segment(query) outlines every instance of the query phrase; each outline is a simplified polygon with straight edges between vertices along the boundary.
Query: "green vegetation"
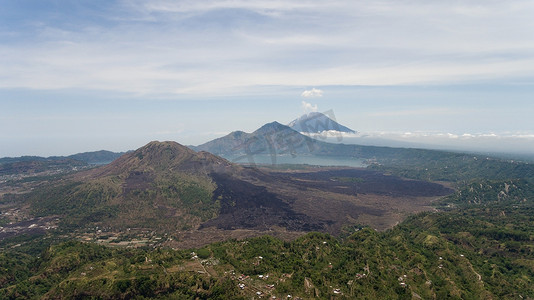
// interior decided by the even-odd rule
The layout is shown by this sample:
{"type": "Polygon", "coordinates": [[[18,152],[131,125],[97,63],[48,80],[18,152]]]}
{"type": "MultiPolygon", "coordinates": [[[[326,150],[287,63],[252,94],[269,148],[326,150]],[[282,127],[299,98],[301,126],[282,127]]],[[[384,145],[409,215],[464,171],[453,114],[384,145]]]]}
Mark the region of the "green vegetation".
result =
{"type": "Polygon", "coordinates": [[[150,251],[140,250],[114,249],[71,241],[51,246],[45,250],[38,256],[31,256],[14,250],[0,254],[1,267],[0,272],[0,298],[4,299],[27,298],[31,299],[70,298],[95,298],[114,299],[150,297],[183,299],[228,299],[237,297],[237,288],[226,278],[215,279],[195,272],[179,271],[179,267],[188,261],[189,255],[187,251],[156,250],[150,251]]]}
{"type": "Polygon", "coordinates": [[[102,150],[100,151],[90,152],[78,153],[67,157],[75,160],[82,161],[89,164],[106,164],[111,162],[119,157],[124,154],[124,152],[118,153],[102,150]]]}
{"type": "Polygon", "coordinates": [[[87,167],[86,163],[72,159],[66,158],[52,158],[30,157],[22,157],[18,158],[4,158],[0,159],[0,176],[9,175],[15,175],[25,177],[32,175],[45,173],[47,172],[55,174],[69,172],[74,168],[80,168],[87,167]]]}
{"type": "Polygon", "coordinates": [[[9,223],[9,220],[6,218],[2,216],[0,216],[0,226],[3,226],[9,223]]]}
{"type": "Polygon", "coordinates": [[[23,241],[21,246],[14,248],[9,246],[22,240],[4,242],[1,246],[5,249],[0,256],[0,298],[65,298],[88,297],[107,299],[138,297],[153,298],[206,299],[250,298],[257,292],[280,297],[289,294],[307,299],[314,298],[328,299],[335,295],[341,299],[411,299],[418,296],[424,299],[528,299],[534,297],[534,213],[534,198],[528,181],[521,180],[503,181],[473,183],[440,203],[447,210],[439,213],[424,213],[413,216],[393,229],[381,233],[368,228],[356,229],[354,233],[344,238],[338,238],[322,233],[310,233],[290,242],[284,241],[267,236],[241,241],[234,240],[213,244],[195,251],[198,258],[193,258],[192,250],[110,248],[72,241],[48,246],[44,243],[33,248],[44,249],[40,254],[28,250],[29,245],[37,242],[23,241]]]}
{"type": "Polygon", "coordinates": [[[212,201],[212,194],[216,187],[210,179],[183,175],[179,176],[175,174],[174,176],[163,177],[156,180],[156,189],[162,194],[163,198],[167,200],[166,204],[170,205],[176,208],[184,209],[187,213],[198,217],[203,221],[207,220],[216,216],[219,209],[219,203],[212,201]],[[179,198],[179,201],[174,200],[179,198]]]}
{"type": "Polygon", "coordinates": [[[529,199],[534,199],[534,183],[532,180],[520,179],[511,179],[498,181],[484,180],[472,182],[462,187],[459,192],[443,200],[444,203],[451,203],[463,207],[475,206],[476,207],[486,206],[507,207],[522,204],[529,201],[529,199]]]}
{"type": "Polygon", "coordinates": [[[109,181],[102,180],[97,182],[92,182],[83,184],[79,182],[73,182],[61,185],[51,185],[26,195],[20,197],[32,204],[32,213],[37,216],[60,215],[66,216],[62,219],[63,225],[67,228],[72,228],[94,222],[113,217],[117,215],[117,207],[114,205],[110,205],[112,200],[120,194],[120,188],[109,181]]]}
{"type": "Polygon", "coordinates": [[[72,181],[68,182],[63,181],[40,188],[28,194],[18,195],[7,195],[2,198],[3,202],[24,202],[31,203],[32,214],[36,216],[61,215],[63,227],[73,229],[81,227],[89,227],[98,223],[116,228],[139,227],[152,227],[159,226],[167,229],[180,228],[197,224],[216,216],[219,210],[219,203],[212,200],[212,194],[216,186],[207,178],[184,174],[175,174],[168,176],[162,176],[155,178],[151,184],[131,184],[117,176],[109,176],[86,182],[72,181]],[[178,213],[186,216],[176,220],[171,213],[178,213]]]}
{"type": "MultiPolygon", "coordinates": [[[[355,225],[344,226],[342,235],[336,237],[323,233],[308,233],[291,242],[267,236],[243,240],[231,240],[207,245],[199,249],[179,250],[161,247],[174,231],[190,228],[217,215],[221,204],[212,198],[217,186],[206,174],[209,170],[194,153],[165,144],[150,143],[159,152],[139,151],[125,158],[129,164],[111,166],[89,180],[62,179],[27,194],[3,196],[1,204],[30,203],[33,216],[61,215],[61,230],[21,235],[0,241],[0,299],[147,299],[249,299],[260,294],[264,296],[336,299],[534,299],[534,165],[470,155],[413,149],[361,148],[359,153],[365,157],[382,156],[370,168],[410,178],[449,181],[457,187],[457,192],[436,202],[438,210],[414,215],[392,229],[382,232],[355,225]],[[85,227],[94,231],[82,233],[86,241],[105,241],[108,247],[71,239],[68,234],[85,227]],[[138,238],[140,248],[121,248],[119,243],[138,238]]],[[[362,178],[335,176],[331,180],[347,183],[361,183],[362,178]]],[[[219,160],[217,167],[229,167],[219,160]]],[[[5,224],[7,219],[0,219],[0,225],[5,224]]]]}
{"type": "Polygon", "coordinates": [[[371,165],[369,168],[385,172],[389,172],[403,177],[422,180],[460,182],[469,182],[475,180],[485,179],[490,180],[501,180],[523,178],[534,178],[534,164],[522,162],[510,161],[478,155],[471,155],[458,153],[413,149],[405,149],[395,156],[377,157],[377,163],[371,165]]]}

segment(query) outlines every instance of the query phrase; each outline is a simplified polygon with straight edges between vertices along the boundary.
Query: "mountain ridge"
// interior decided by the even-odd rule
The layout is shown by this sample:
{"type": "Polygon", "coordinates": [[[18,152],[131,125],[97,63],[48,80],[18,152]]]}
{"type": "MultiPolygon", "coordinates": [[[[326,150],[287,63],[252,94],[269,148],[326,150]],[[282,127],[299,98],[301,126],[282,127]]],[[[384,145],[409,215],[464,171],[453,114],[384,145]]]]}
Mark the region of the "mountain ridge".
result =
{"type": "Polygon", "coordinates": [[[94,172],[99,175],[117,175],[121,172],[133,171],[143,169],[149,169],[152,171],[174,170],[181,171],[199,171],[209,166],[209,162],[228,166],[229,162],[210,153],[204,152],[196,152],[190,148],[173,141],[167,141],[161,142],[157,141],[153,141],[138,149],[123,155],[111,163],[100,168],[88,171],[88,173],[94,172]]]}
{"type": "Polygon", "coordinates": [[[265,124],[251,133],[239,131],[235,131],[227,135],[194,147],[193,149],[199,151],[206,151],[216,155],[231,156],[241,156],[261,154],[262,153],[271,155],[309,153],[309,149],[304,149],[314,144],[313,139],[303,135],[287,126],[276,121],[265,124]]]}
{"type": "Polygon", "coordinates": [[[302,116],[292,121],[287,125],[298,132],[311,134],[316,133],[321,133],[325,131],[332,131],[344,133],[348,133],[355,134],[355,131],[345,126],[340,124],[326,115],[322,113],[318,112],[311,112],[302,116]]]}
{"type": "MultiPolygon", "coordinates": [[[[402,218],[408,211],[426,209],[419,203],[426,203],[430,197],[447,195],[452,191],[438,184],[418,181],[410,181],[368,170],[348,168],[317,169],[298,173],[283,173],[239,165],[204,151],[197,152],[175,142],[163,142],[153,141],[134,151],[125,154],[110,164],[68,175],[20,197],[29,204],[31,214],[37,217],[59,216],[67,228],[76,228],[78,233],[96,226],[116,232],[124,232],[129,228],[166,233],[192,232],[196,235],[203,236],[214,230],[252,230],[258,233],[265,231],[290,232],[317,231],[339,233],[346,224],[353,224],[357,219],[367,223],[372,217],[375,228],[386,229],[402,218]],[[385,203],[395,204],[399,196],[414,199],[414,204],[408,204],[401,213],[391,213],[387,207],[376,208],[372,205],[378,196],[385,203]]],[[[274,123],[257,133],[261,136],[263,130],[289,128],[284,125],[274,123]]]]}
{"type": "MultiPolygon", "coordinates": [[[[375,159],[376,157],[409,156],[419,155],[419,153],[411,153],[414,151],[419,152],[419,149],[398,148],[374,146],[367,146],[338,143],[330,143],[316,139],[301,133],[287,126],[275,121],[264,125],[251,133],[239,131],[235,131],[225,136],[212,140],[200,145],[192,147],[193,150],[200,151],[206,151],[226,158],[231,160],[258,155],[268,155],[272,156],[283,155],[307,155],[326,156],[367,159],[375,159]]],[[[421,150],[427,154],[434,150],[421,150]]]]}
{"type": "Polygon", "coordinates": [[[93,151],[78,153],[66,156],[50,156],[46,157],[40,156],[31,156],[9,157],[4,157],[0,158],[0,164],[21,162],[36,161],[55,161],[69,159],[75,160],[89,164],[105,164],[110,162],[128,152],[114,152],[106,150],[99,150],[97,151],[93,151]]]}
{"type": "Polygon", "coordinates": [[[134,151],[125,154],[110,164],[72,174],[55,185],[51,185],[30,195],[33,211],[37,216],[62,215],[71,226],[84,227],[97,224],[118,230],[129,228],[151,228],[158,231],[191,230],[212,227],[228,230],[241,228],[266,230],[272,226],[284,227],[290,230],[324,230],[325,223],[298,212],[290,205],[290,199],[266,187],[280,180],[254,168],[246,168],[204,151],[196,152],[189,148],[178,143],[170,141],[163,142],[153,141],[134,151]]]}

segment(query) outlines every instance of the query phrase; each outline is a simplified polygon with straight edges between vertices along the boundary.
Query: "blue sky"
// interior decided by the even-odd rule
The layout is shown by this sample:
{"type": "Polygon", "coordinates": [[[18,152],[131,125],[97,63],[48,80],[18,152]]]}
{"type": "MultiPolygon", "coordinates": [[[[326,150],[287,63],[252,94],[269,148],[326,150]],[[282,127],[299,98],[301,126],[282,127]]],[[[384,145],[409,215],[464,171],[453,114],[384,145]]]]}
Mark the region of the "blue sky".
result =
{"type": "Polygon", "coordinates": [[[512,151],[533,152],[534,140],[534,2],[518,0],[502,1],[481,0],[463,1],[236,1],[13,1],[0,0],[0,156],[41,155],[60,155],[103,149],[122,151],[139,147],[152,140],[174,140],[184,144],[199,144],[234,130],[251,131],[274,119],[286,124],[305,112],[303,101],[321,111],[334,110],[338,122],[368,135],[427,142],[439,139],[438,144],[463,141],[473,144],[480,137],[485,139],[484,146],[504,151],[508,142],[512,151]]]}

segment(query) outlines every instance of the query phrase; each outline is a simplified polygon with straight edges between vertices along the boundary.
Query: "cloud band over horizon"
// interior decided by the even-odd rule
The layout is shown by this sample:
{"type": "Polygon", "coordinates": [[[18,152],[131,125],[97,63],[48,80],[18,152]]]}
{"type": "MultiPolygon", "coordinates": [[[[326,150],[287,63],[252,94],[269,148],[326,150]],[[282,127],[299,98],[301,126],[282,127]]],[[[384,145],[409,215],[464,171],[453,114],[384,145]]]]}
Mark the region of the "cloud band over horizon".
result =
{"type": "Polygon", "coordinates": [[[0,14],[0,129],[0,155],[52,154],[104,149],[129,150],[155,139],[175,140],[185,144],[197,144],[215,137],[212,133],[254,129],[273,120],[290,122],[306,110],[333,109],[341,123],[358,131],[413,132],[423,131],[442,132],[460,135],[464,132],[523,132],[527,135],[534,133],[534,39],[534,2],[522,0],[498,1],[404,1],[386,0],[370,1],[260,0],[256,1],[236,0],[177,1],[163,0],[2,1],[0,14]]]}
{"type": "Polygon", "coordinates": [[[33,10],[15,1],[7,4],[0,16],[0,64],[0,88],[108,90],[143,95],[162,95],[235,94],[260,86],[392,85],[441,84],[495,80],[518,82],[534,79],[534,40],[524,38],[534,35],[534,2],[516,0],[504,2],[471,1],[458,3],[418,1],[404,2],[390,0],[368,3],[344,1],[321,2],[317,1],[112,1],[96,4],[78,3],[62,4],[46,1],[33,10]]]}

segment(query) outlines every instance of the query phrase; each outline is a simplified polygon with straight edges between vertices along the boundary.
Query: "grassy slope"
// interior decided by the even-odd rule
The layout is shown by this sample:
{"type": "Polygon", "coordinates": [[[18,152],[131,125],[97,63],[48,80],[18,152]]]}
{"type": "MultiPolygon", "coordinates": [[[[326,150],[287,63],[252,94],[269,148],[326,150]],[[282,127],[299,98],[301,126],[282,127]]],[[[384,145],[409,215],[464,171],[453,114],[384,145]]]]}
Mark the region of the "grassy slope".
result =
{"type": "Polygon", "coordinates": [[[104,298],[126,298],[135,295],[158,298],[174,297],[189,298],[229,298],[250,297],[258,290],[278,296],[290,294],[306,298],[317,296],[328,300],[338,288],[343,295],[339,298],[378,299],[412,299],[416,294],[424,299],[504,299],[533,299],[534,271],[534,225],[533,218],[534,200],[528,182],[507,182],[509,196],[502,198],[501,188],[505,187],[504,182],[470,186],[447,199],[444,204],[455,203],[459,206],[440,213],[425,213],[414,216],[393,229],[382,233],[364,228],[343,239],[335,238],[327,234],[311,233],[289,243],[267,236],[244,241],[229,241],[210,245],[196,252],[203,257],[210,257],[203,266],[191,258],[190,251],[163,249],[150,250],[112,249],[94,245],[69,242],[49,247],[38,258],[26,254],[27,250],[15,248],[0,255],[3,264],[18,259],[16,266],[12,263],[0,273],[3,288],[0,293],[4,297],[20,296],[33,298],[89,296],[104,298]],[[241,273],[251,277],[242,281],[236,279],[241,273]],[[241,281],[248,287],[241,291],[236,287],[241,281]],[[269,275],[269,279],[259,279],[258,275],[269,275]],[[274,290],[266,288],[267,284],[275,284],[274,290]],[[482,197],[482,201],[465,201],[482,197]],[[232,269],[237,276],[232,277],[232,269]]]}
{"type": "MultiPolygon", "coordinates": [[[[534,212],[534,198],[531,165],[450,154],[442,159],[414,161],[392,159],[387,163],[374,167],[412,178],[457,181],[459,192],[443,201],[442,212],[415,215],[390,231],[379,233],[365,228],[343,239],[316,233],[308,234],[292,242],[285,242],[269,237],[212,244],[198,253],[212,257],[216,265],[201,267],[196,260],[191,260],[189,252],[166,249],[148,250],[112,249],[94,245],[71,242],[46,247],[46,243],[32,250],[26,247],[38,241],[22,243],[22,247],[10,248],[18,241],[6,242],[0,256],[0,298],[19,297],[26,298],[92,296],[99,298],[128,298],[134,295],[161,298],[169,297],[192,298],[235,298],[254,295],[257,289],[279,296],[290,294],[307,298],[317,296],[328,299],[338,287],[346,298],[357,297],[364,299],[411,299],[417,295],[425,299],[501,299],[534,298],[534,212]],[[232,272],[252,276],[245,281],[247,287],[243,292],[236,287],[240,280],[232,279],[232,272]],[[269,280],[260,280],[257,275],[270,274],[269,280]],[[275,284],[274,290],[265,289],[265,284],[275,284]],[[209,273],[198,273],[206,268],[209,273]],[[45,249],[38,257],[39,249],[45,249]]],[[[104,193],[115,194],[114,185],[107,182],[100,183],[104,193]]],[[[83,184],[73,186],[72,190],[84,193],[83,184]]],[[[155,184],[170,184],[156,180],[155,184]]],[[[77,209],[75,203],[69,209],[77,209]]],[[[90,201],[89,195],[84,195],[90,201]]]]}
{"type": "Polygon", "coordinates": [[[212,200],[212,193],[215,189],[214,185],[209,179],[185,174],[180,175],[176,174],[172,176],[157,176],[150,185],[142,188],[133,188],[124,193],[125,180],[116,176],[110,176],[83,183],[74,181],[66,184],[62,183],[57,186],[50,186],[44,189],[40,189],[24,197],[32,204],[32,211],[36,216],[57,215],[63,215],[62,220],[65,226],[70,227],[88,226],[97,222],[116,228],[139,227],[147,227],[175,229],[187,226],[193,226],[216,215],[219,209],[218,204],[212,200]],[[183,215],[181,219],[174,218],[179,215],[183,215]]]}
{"type": "Polygon", "coordinates": [[[193,227],[215,216],[219,209],[219,203],[212,201],[212,194],[216,187],[209,177],[203,173],[202,167],[210,167],[215,158],[198,154],[178,144],[169,142],[164,143],[154,142],[134,152],[125,155],[109,165],[73,175],[54,182],[43,188],[37,189],[29,194],[16,196],[31,204],[32,213],[37,216],[61,215],[64,228],[77,229],[97,224],[121,230],[132,227],[151,228],[159,230],[174,230],[193,227]]]}

